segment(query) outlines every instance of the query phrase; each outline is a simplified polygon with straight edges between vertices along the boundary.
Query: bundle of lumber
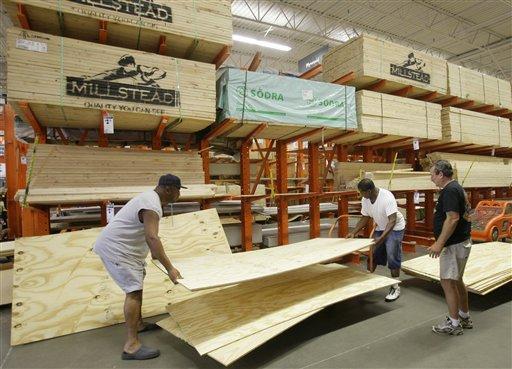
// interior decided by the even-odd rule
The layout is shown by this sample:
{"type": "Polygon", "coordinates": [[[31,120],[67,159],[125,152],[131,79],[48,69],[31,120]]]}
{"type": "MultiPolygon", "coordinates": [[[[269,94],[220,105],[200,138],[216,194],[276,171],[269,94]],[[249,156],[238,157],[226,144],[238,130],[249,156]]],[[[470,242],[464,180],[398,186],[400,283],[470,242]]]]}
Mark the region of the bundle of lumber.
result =
{"type": "Polygon", "coordinates": [[[7,33],[8,53],[8,95],[17,113],[28,122],[34,120],[20,102],[28,102],[33,114],[42,126],[85,128],[98,128],[104,111],[113,116],[115,129],[139,130],[154,130],[162,123],[166,123],[168,129],[178,132],[196,132],[210,125],[215,117],[215,76],[214,65],[169,57],[54,36],[10,27],[7,33]]]}
{"type": "Polygon", "coordinates": [[[442,137],[441,126],[441,105],[370,91],[363,90],[356,93],[356,98],[358,129],[363,132],[368,133],[374,133],[432,139],[439,139],[442,137]]]}
{"type": "Polygon", "coordinates": [[[509,119],[467,110],[451,107],[444,107],[441,112],[442,132],[442,137],[447,140],[472,144],[508,147],[512,147],[512,124],[509,119]]]}
{"type": "Polygon", "coordinates": [[[196,0],[192,1],[184,0],[114,0],[5,0],[5,8],[14,25],[25,26],[20,21],[17,5],[23,5],[23,12],[32,30],[93,42],[101,41],[110,45],[156,53],[157,52],[170,56],[212,63],[224,47],[232,44],[232,18],[229,0],[196,0]],[[106,24],[98,26],[102,21],[106,24]]]}
{"type": "MultiPolygon", "coordinates": [[[[463,279],[469,291],[476,294],[485,295],[491,292],[512,280],[512,265],[510,261],[512,254],[512,244],[504,242],[491,242],[487,243],[474,244],[471,248],[471,251],[466,266],[463,279]]],[[[402,270],[408,274],[429,280],[435,280],[439,281],[439,260],[431,258],[427,255],[402,263],[402,270]]]]}
{"type": "MultiPolygon", "coordinates": [[[[35,156],[33,153],[33,144],[28,149],[28,167],[27,171],[31,178],[27,202],[33,204],[49,205],[54,204],[71,204],[107,201],[127,201],[139,193],[155,187],[161,175],[171,173],[181,178],[183,184],[189,188],[181,191],[181,200],[199,199],[215,197],[215,185],[204,185],[205,180],[201,158],[196,151],[159,151],[126,149],[44,144],[36,146],[35,156]]],[[[17,196],[24,201],[24,191],[19,191],[17,196]]]]}
{"type": "Polygon", "coordinates": [[[512,109],[512,98],[510,81],[500,79],[457,65],[447,62],[448,74],[448,94],[470,100],[480,103],[498,106],[504,108],[512,109]]]}
{"type": "MultiPolygon", "coordinates": [[[[124,293],[110,278],[100,259],[91,249],[102,228],[45,236],[20,238],[15,241],[15,268],[12,311],[11,344],[16,345],[51,338],[119,323],[124,321],[123,314],[124,293]]],[[[171,259],[192,257],[213,253],[230,253],[230,248],[218,216],[214,209],[163,218],[160,223],[159,234],[166,252],[171,259]]],[[[148,258],[147,273],[145,280],[142,314],[147,317],[164,313],[167,304],[195,296],[203,292],[192,293],[181,286],[175,286],[148,258]]]]}
{"type": "MultiPolygon", "coordinates": [[[[375,163],[353,162],[337,162],[335,165],[334,178],[335,188],[338,189],[346,188],[347,184],[357,178],[364,178],[366,172],[381,171],[390,171],[393,167],[393,163],[375,163]]],[[[395,170],[403,171],[406,170],[413,170],[410,164],[394,164],[395,170]]]]}
{"type": "Polygon", "coordinates": [[[429,163],[423,167],[428,170],[433,162],[443,159],[450,162],[454,170],[454,176],[463,187],[471,188],[492,187],[507,187],[512,185],[512,159],[462,154],[436,152],[426,155],[429,159],[429,163]]]}
{"type": "MultiPolygon", "coordinates": [[[[413,190],[417,191],[428,190],[434,190],[438,188],[431,182],[430,172],[415,172],[408,170],[395,170],[393,171],[373,171],[364,173],[364,178],[372,179],[376,187],[383,188],[393,191],[408,191],[413,190]]],[[[356,188],[360,178],[357,178],[347,183],[347,188],[356,188]]]]}
{"type": "Polygon", "coordinates": [[[414,86],[408,96],[413,96],[430,91],[436,91],[441,94],[447,94],[447,72],[446,61],[401,45],[364,35],[350,41],[331,50],[323,56],[323,77],[325,82],[333,82],[351,73],[354,78],[347,83],[360,88],[365,87],[380,80],[386,80],[386,84],[380,90],[384,92],[391,92],[406,86],[414,86]]]}
{"type": "Polygon", "coordinates": [[[272,74],[247,71],[230,68],[223,68],[217,72],[217,105],[218,113],[217,118],[219,122],[231,118],[237,124],[222,135],[230,137],[245,137],[264,121],[268,126],[254,137],[260,138],[280,138],[287,134],[300,134],[301,130],[305,131],[320,127],[328,128],[332,131],[336,131],[356,128],[355,88],[351,87],[272,74]]]}

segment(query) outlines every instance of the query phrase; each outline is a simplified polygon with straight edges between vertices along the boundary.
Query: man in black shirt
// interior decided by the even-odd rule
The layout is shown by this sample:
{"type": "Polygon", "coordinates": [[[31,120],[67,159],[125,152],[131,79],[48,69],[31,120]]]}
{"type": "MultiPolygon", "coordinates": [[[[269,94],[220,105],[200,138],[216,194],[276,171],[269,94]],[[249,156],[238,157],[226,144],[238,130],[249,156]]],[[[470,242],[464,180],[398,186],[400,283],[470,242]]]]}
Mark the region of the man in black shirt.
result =
{"type": "Polygon", "coordinates": [[[444,322],[432,327],[433,331],[440,334],[461,335],[464,329],[471,329],[473,324],[469,316],[468,293],[462,279],[465,267],[471,248],[471,224],[467,219],[467,212],[469,208],[466,195],[461,185],[456,181],[452,179],[453,171],[451,164],[444,160],[437,160],[431,169],[431,180],[441,189],[435,211],[434,218],[434,234],[436,241],[428,250],[430,256],[434,258],[440,257],[440,278],[446,301],[448,306],[449,314],[444,322]]]}

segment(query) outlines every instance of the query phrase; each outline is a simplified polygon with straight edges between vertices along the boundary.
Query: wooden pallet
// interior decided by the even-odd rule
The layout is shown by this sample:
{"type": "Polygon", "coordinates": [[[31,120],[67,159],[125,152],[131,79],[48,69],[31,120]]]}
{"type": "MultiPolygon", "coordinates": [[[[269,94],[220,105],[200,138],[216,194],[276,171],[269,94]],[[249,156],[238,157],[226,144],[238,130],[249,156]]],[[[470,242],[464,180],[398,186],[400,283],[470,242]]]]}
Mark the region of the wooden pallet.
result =
{"type": "Polygon", "coordinates": [[[210,125],[215,120],[215,70],[213,65],[81,41],[15,28],[7,30],[8,52],[8,96],[14,108],[27,122],[31,121],[20,105],[20,101],[28,102],[36,118],[42,126],[54,127],[97,128],[102,120],[102,109],[113,116],[115,129],[144,130],[155,130],[165,116],[168,128],[178,132],[196,132],[210,125]]]}
{"type": "Polygon", "coordinates": [[[140,1],[143,10],[138,15],[132,0],[109,1],[52,0],[5,0],[5,6],[8,15],[15,26],[28,27],[33,30],[92,42],[102,42],[109,45],[155,53],[158,52],[164,55],[210,63],[214,63],[216,58],[223,49],[232,45],[232,21],[230,1],[226,0],[176,0],[140,1]]]}

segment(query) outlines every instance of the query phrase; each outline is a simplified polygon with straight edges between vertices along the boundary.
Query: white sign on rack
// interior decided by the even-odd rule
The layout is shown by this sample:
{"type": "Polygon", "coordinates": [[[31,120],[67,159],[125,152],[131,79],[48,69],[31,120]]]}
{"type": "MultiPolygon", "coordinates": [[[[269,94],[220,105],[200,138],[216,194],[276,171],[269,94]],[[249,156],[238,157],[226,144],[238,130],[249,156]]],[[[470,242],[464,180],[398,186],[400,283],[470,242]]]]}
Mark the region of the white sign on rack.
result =
{"type": "Polygon", "coordinates": [[[419,139],[418,138],[414,138],[413,141],[413,149],[416,151],[420,149],[419,139]]]}
{"type": "Polygon", "coordinates": [[[113,134],[114,132],[114,120],[113,116],[107,115],[106,114],[103,118],[103,123],[104,133],[107,134],[113,134]]]}
{"type": "Polygon", "coordinates": [[[16,39],[16,48],[31,51],[39,52],[43,53],[47,53],[48,49],[48,48],[47,44],[43,42],[39,42],[26,39],[16,39]]]}
{"type": "Polygon", "coordinates": [[[0,163],[0,178],[6,178],[6,164],[4,163],[0,163]]]}
{"type": "Polygon", "coordinates": [[[106,219],[107,223],[110,223],[114,217],[115,213],[115,209],[114,204],[109,202],[106,206],[106,219]]]}
{"type": "Polygon", "coordinates": [[[415,191],[414,194],[414,202],[415,204],[419,204],[420,202],[420,196],[419,192],[415,191]]]}

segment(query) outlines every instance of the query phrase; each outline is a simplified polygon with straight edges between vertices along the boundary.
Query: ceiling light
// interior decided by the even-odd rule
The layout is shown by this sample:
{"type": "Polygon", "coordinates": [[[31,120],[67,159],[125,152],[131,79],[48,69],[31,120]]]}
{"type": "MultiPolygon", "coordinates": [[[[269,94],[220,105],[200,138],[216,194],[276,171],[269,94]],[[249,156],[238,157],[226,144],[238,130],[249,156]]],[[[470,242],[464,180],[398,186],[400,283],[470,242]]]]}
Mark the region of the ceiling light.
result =
{"type": "Polygon", "coordinates": [[[232,36],[233,40],[241,42],[260,46],[274,49],[282,51],[290,51],[291,47],[284,45],[276,43],[260,40],[235,34],[232,36]]]}

